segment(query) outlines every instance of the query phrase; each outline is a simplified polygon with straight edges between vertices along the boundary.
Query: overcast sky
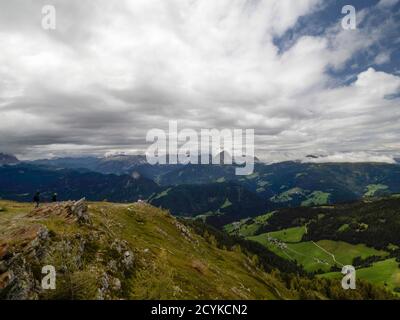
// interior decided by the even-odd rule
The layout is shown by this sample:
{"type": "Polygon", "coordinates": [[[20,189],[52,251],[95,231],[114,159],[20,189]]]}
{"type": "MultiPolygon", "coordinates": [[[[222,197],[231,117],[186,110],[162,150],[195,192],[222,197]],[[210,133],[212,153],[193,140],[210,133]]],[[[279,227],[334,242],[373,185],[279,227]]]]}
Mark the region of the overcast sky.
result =
{"type": "Polygon", "coordinates": [[[231,128],[253,128],[256,134],[256,152],[259,157],[270,160],[302,157],[310,153],[328,155],[334,160],[388,160],[400,154],[400,5],[398,0],[365,1],[273,0],[74,0],[53,1],[5,0],[0,3],[0,151],[16,154],[22,158],[39,158],[69,154],[101,154],[120,151],[133,152],[147,149],[145,139],[148,129],[167,128],[169,120],[177,120],[180,128],[231,128]],[[352,2],[357,9],[357,30],[343,30],[341,7],[352,2]],[[42,5],[53,4],[57,12],[56,30],[44,30],[41,25],[42,5]]]}

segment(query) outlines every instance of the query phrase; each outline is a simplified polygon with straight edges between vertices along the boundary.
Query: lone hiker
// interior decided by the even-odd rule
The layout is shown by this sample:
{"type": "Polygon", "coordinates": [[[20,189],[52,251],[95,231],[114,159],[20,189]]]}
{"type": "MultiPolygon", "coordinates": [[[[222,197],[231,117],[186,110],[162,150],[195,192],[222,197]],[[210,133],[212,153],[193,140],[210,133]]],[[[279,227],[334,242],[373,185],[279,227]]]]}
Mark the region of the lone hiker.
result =
{"type": "Polygon", "coordinates": [[[36,192],[33,198],[33,201],[36,203],[35,208],[38,208],[40,204],[40,192],[36,192]]]}
{"type": "Polygon", "coordinates": [[[51,200],[52,198],[52,202],[57,202],[57,193],[53,193],[51,200]]]}

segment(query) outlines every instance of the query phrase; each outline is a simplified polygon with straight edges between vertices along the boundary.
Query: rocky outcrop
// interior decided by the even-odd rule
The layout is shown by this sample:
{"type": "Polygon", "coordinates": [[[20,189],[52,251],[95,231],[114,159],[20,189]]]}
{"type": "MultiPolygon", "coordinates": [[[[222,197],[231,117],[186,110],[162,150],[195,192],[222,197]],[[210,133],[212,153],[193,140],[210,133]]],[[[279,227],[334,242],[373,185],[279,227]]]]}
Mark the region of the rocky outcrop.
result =
{"type": "Polygon", "coordinates": [[[53,204],[49,204],[42,207],[37,208],[28,215],[31,217],[39,217],[46,218],[52,216],[57,216],[63,218],[68,222],[77,222],[81,224],[91,224],[90,216],[88,212],[88,208],[85,201],[85,198],[78,201],[70,201],[57,203],[53,204]]]}
{"type": "Polygon", "coordinates": [[[109,273],[113,274],[129,272],[133,270],[135,260],[135,256],[133,252],[126,241],[118,239],[115,239],[111,244],[109,248],[109,253],[110,257],[107,263],[107,268],[109,273]]]}
{"type": "Polygon", "coordinates": [[[74,299],[78,298],[101,299],[111,299],[120,296],[123,288],[123,279],[133,271],[135,264],[135,254],[127,241],[119,239],[112,231],[103,224],[94,226],[84,198],[76,202],[72,201],[43,205],[24,215],[11,220],[0,235],[0,299],[22,300],[29,299],[74,299]],[[57,276],[57,289],[53,291],[42,288],[42,267],[51,265],[55,268],[57,276]],[[64,226],[57,233],[51,226],[55,224],[64,226]],[[63,228],[67,228],[68,232],[63,232],[63,228]]]}
{"type": "Polygon", "coordinates": [[[175,226],[180,232],[183,238],[190,242],[195,243],[193,244],[198,244],[198,242],[195,238],[190,231],[188,227],[176,220],[173,220],[173,223],[175,226]]]}
{"type": "Polygon", "coordinates": [[[41,225],[36,224],[30,226],[22,227],[11,230],[0,238],[0,298],[5,299],[36,299],[40,290],[39,285],[34,276],[33,266],[37,265],[45,257],[48,246],[49,234],[47,228],[41,225]]]}
{"type": "MultiPolygon", "coordinates": [[[[49,257],[54,256],[61,252],[64,256],[69,255],[75,259],[81,258],[84,244],[84,242],[78,234],[73,240],[65,239],[52,243],[49,231],[46,226],[36,222],[51,217],[58,217],[63,219],[63,223],[76,223],[80,225],[90,225],[91,220],[87,210],[87,206],[84,199],[76,202],[72,201],[46,205],[38,208],[26,215],[26,224],[19,225],[16,221],[7,228],[4,233],[0,235],[0,299],[15,299],[19,300],[32,299],[38,299],[42,291],[41,284],[39,281],[41,277],[41,268],[46,265],[49,257]],[[78,246],[76,252],[72,252],[71,240],[78,246]],[[82,248],[79,255],[79,248],[82,248]]],[[[78,266],[78,261],[73,262],[78,266]]]]}

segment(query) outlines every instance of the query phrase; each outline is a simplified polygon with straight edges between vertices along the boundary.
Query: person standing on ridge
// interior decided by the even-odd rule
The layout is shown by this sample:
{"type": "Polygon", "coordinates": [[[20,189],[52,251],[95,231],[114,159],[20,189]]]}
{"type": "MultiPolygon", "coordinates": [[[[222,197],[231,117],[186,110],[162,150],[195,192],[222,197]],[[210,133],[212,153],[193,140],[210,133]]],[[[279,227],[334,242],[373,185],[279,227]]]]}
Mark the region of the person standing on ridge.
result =
{"type": "Polygon", "coordinates": [[[52,203],[57,202],[57,193],[53,193],[52,198],[52,202],[54,202],[52,203]]]}
{"type": "Polygon", "coordinates": [[[36,192],[33,198],[33,202],[34,201],[36,205],[35,204],[35,208],[38,208],[40,204],[40,192],[36,192]]]}

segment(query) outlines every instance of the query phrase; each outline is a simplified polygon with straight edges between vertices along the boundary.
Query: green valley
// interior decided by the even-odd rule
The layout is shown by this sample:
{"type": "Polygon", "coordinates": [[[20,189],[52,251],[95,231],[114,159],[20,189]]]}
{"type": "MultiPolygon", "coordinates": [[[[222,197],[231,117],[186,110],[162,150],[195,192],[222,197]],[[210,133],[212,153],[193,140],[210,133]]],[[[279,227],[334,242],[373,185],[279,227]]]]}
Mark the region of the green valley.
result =
{"type": "Polygon", "coordinates": [[[400,225],[400,218],[398,211],[400,200],[397,196],[387,198],[350,204],[304,208],[282,209],[270,214],[266,220],[263,216],[241,220],[225,226],[225,231],[258,243],[286,259],[297,263],[307,271],[316,274],[321,278],[340,279],[344,276],[339,272],[344,265],[354,265],[357,270],[357,278],[362,279],[397,293],[400,289],[400,255],[398,234],[400,225]]]}

